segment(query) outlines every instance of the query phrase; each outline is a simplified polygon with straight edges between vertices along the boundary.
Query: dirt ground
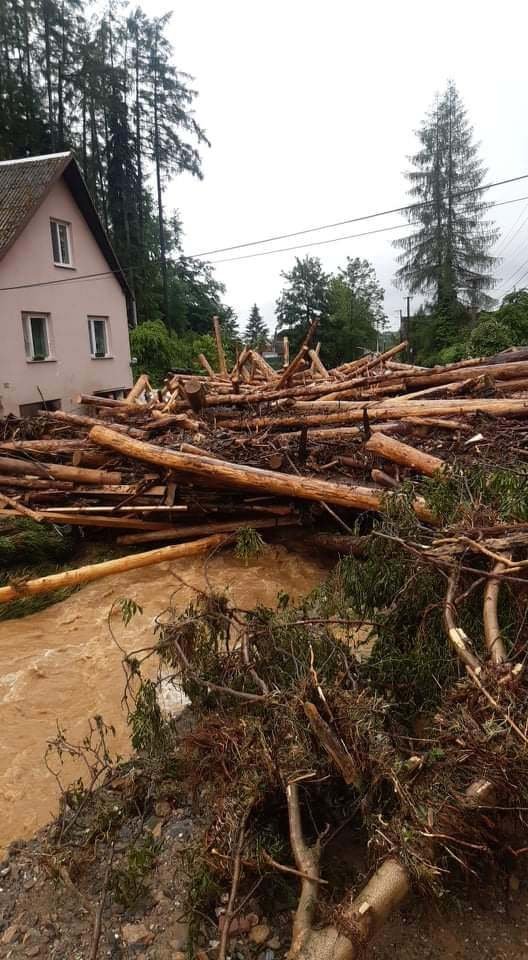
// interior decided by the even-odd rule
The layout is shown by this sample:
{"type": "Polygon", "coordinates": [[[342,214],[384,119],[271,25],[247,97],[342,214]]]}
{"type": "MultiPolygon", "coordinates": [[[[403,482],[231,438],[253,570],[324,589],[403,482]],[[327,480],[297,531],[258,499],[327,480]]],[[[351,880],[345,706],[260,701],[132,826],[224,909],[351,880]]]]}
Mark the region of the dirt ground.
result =
{"type": "MultiPolygon", "coordinates": [[[[0,866],[0,960],[17,960],[30,957],[54,960],[92,960],[93,931],[109,856],[108,848],[100,848],[96,861],[77,856],[67,869],[64,860],[47,842],[45,831],[36,840],[12,845],[5,861],[0,866]]],[[[524,960],[528,957],[528,885],[515,874],[489,883],[475,883],[457,899],[453,896],[432,904],[413,897],[399,914],[390,920],[367,955],[374,960],[524,960]]],[[[124,907],[109,896],[102,917],[102,931],[97,953],[98,960],[184,960],[187,940],[187,924],[182,916],[182,854],[192,838],[194,828],[189,809],[172,807],[165,801],[157,801],[155,814],[146,822],[127,821],[115,840],[112,868],[118,875],[129,860],[130,843],[150,835],[156,839],[157,858],[145,878],[145,888],[133,906],[124,907]]],[[[230,960],[282,960],[287,954],[290,917],[287,913],[265,916],[257,897],[249,901],[244,911],[265,935],[257,945],[246,932],[230,940],[230,960]]],[[[203,945],[191,954],[197,960],[214,960],[220,934],[214,921],[205,919],[203,945]]]]}

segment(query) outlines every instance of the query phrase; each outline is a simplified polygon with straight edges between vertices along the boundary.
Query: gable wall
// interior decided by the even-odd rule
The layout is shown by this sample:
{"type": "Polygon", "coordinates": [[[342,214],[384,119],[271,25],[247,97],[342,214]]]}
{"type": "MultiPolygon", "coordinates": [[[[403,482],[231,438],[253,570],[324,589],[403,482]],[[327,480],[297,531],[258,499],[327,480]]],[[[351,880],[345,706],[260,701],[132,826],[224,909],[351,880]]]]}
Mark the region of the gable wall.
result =
{"type": "MultiPolygon", "coordinates": [[[[69,282],[10,291],[0,291],[0,416],[10,412],[18,415],[20,404],[40,402],[39,387],[46,400],[61,399],[63,409],[72,409],[72,399],[77,393],[128,388],[132,382],[125,296],[117,279],[111,275],[91,280],[69,282]],[[28,363],[25,353],[21,313],[32,310],[50,314],[54,360],[28,363]],[[91,359],[87,315],[108,316],[112,358],[91,359]]],[[[0,263],[0,288],[22,284],[60,280],[81,275],[106,272],[110,268],[63,179],[55,184],[37,212],[0,263]],[[61,219],[71,223],[74,270],[53,265],[49,218],[61,219]]]]}

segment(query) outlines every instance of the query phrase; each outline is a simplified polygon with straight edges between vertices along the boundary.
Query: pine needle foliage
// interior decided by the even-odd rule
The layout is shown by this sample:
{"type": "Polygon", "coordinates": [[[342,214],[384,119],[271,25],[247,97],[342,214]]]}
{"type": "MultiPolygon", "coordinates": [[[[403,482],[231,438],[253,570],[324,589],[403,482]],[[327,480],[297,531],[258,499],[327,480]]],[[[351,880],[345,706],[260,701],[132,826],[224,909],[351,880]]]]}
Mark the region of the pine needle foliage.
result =
{"type": "Polygon", "coordinates": [[[413,205],[408,212],[409,223],[418,226],[409,235],[394,242],[401,250],[397,281],[411,293],[421,292],[430,298],[434,308],[446,311],[449,316],[461,302],[477,307],[486,304],[486,292],[493,287],[492,268],[495,261],[489,251],[499,232],[485,216],[490,206],[483,198],[481,189],[486,172],[478,157],[478,148],[461,99],[454,83],[450,80],[444,93],[438,96],[418,132],[420,148],[410,159],[413,167],[407,175],[410,185],[409,192],[413,205]]]}

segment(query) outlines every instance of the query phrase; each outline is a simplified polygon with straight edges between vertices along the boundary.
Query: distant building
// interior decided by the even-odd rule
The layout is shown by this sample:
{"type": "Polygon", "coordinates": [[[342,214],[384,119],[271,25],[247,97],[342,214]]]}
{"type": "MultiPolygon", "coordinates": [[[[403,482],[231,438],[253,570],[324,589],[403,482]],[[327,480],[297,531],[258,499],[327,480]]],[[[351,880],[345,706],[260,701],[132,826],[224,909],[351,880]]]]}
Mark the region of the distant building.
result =
{"type": "Polygon", "coordinates": [[[128,327],[133,321],[133,297],[72,152],[68,152],[0,163],[0,414],[32,415],[45,405],[52,409],[71,409],[78,392],[118,395],[132,384],[128,327]]]}

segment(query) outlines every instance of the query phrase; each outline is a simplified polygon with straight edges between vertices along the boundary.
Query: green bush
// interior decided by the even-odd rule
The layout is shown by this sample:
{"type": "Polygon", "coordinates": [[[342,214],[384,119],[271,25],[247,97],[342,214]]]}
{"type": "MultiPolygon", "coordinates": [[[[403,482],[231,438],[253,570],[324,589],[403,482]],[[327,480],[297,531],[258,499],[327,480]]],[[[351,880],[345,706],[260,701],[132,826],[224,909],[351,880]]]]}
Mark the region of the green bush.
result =
{"type": "Polygon", "coordinates": [[[471,334],[468,341],[466,355],[470,357],[478,357],[491,356],[508,348],[513,344],[512,330],[507,324],[499,319],[492,316],[487,316],[476,325],[471,334]]]}
{"type": "MultiPolygon", "coordinates": [[[[131,331],[130,338],[132,356],[136,361],[133,366],[134,378],[145,372],[154,386],[160,386],[164,377],[169,369],[183,369],[198,373],[204,373],[197,356],[202,352],[213,368],[217,367],[217,356],[215,340],[211,335],[200,335],[190,330],[181,337],[169,330],[161,320],[152,320],[140,324],[131,331]]],[[[228,363],[232,361],[232,352],[230,342],[225,339],[224,347],[228,363]]]]}

